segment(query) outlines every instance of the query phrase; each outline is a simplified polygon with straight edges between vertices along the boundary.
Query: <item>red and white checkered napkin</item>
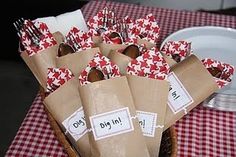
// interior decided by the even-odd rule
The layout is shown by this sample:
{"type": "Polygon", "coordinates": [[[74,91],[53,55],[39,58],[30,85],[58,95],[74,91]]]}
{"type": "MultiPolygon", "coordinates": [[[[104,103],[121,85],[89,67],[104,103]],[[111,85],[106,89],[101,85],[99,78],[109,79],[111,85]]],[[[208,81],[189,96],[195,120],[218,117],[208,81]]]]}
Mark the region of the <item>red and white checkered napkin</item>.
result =
{"type": "Polygon", "coordinates": [[[206,108],[200,105],[195,108],[184,117],[175,124],[175,126],[177,133],[177,141],[178,149],[177,147],[178,152],[177,156],[180,157],[236,157],[236,116],[235,112],[227,112],[206,108]]]}
{"type": "Polygon", "coordinates": [[[173,56],[171,55],[179,55],[180,59],[180,61],[184,60],[186,57],[190,55],[192,50],[191,49],[191,43],[183,40],[181,41],[169,41],[163,44],[165,45],[161,48],[161,51],[162,53],[167,55],[171,57],[173,56]]]}
{"type": "Polygon", "coordinates": [[[101,71],[104,75],[105,79],[113,78],[116,77],[120,77],[121,75],[119,69],[119,67],[115,64],[111,62],[108,58],[104,56],[100,53],[96,53],[94,57],[89,63],[85,69],[83,70],[79,76],[79,80],[81,85],[84,85],[90,83],[88,80],[88,75],[91,69],[95,67],[97,69],[101,71]]]}
{"type": "Polygon", "coordinates": [[[21,31],[22,35],[20,41],[21,41],[23,46],[25,47],[26,51],[29,56],[33,56],[35,54],[39,53],[39,52],[57,44],[57,43],[52,34],[49,30],[46,24],[41,22],[35,22],[29,21],[31,20],[25,20],[23,28],[21,31]],[[30,27],[32,26],[32,22],[36,26],[43,35],[40,39],[39,45],[37,46],[33,44],[25,30],[27,26],[28,27],[30,27]]]}
{"type": "Polygon", "coordinates": [[[54,91],[62,85],[73,77],[73,76],[72,72],[68,69],[64,68],[48,68],[47,77],[47,83],[46,85],[47,89],[46,91],[48,94],[53,92],[54,91]]]}
{"type": "Polygon", "coordinates": [[[128,25],[129,29],[128,34],[129,32],[129,36],[130,36],[134,35],[138,37],[142,36],[141,38],[155,44],[157,43],[160,33],[160,28],[155,18],[152,14],[147,14],[145,18],[141,18],[134,21],[135,22],[130,22],[128,25]]]}
{"type": "Polygon", "coordinates": [[[149,50],[130,62],[127,67],[127,74],[142,76],[150,78],[158,79],[163,80],[167,79],[167,76],[169,72],[170,68],[161,54],[157,48],[153,48],[149,50]]]}
{"type": "Polygon", "coordinates": [[[207,58],[206,58],[202,60],[203,65],[207,68],[213,68],[211,67],[220,68],[218,69],[222,71],[221,77],[220,75],[220,78],[218,78],[214,77],[215,80],[218,85],[219,88],[222,88],[227,85],[232,81],[232,79],[234,72],[234,67],[232,65],[225,63],[215,60],[207,58]],[[223,78],[228,78],[226,79],[223,78]]]}
{"type": "Polygon", "coordinates": [[[67,41],[69,45],[73,47],[76,41],[76,45],[80,45],[79,46],[76,50],[76,51],[80,51],[92,48],[94,46],[94,42],[92,41],[92,37],[90,33],[88,32],[84,32],[76,27],[72,27],[71,29],[66,36],[67,41]],[[75,40],[70,40],[70,38],[74,39],[75,40]]]}
{"type": "Polygon", "coordinates": [[[47,114],[45,112],[43,101],[40,95],[41,94],[38,94],[30,107],[30,108],[15,137],[6,153],[5,157],[37,157],[35,156],[42,157],[68,157],[68,154],[66,154],[65,150],[58,140],[48,120],[47,114]]]}
{"type": "Polygon", "coordinates": [[[117,18],[114,11],[113,12],[110,8],[106,7],[104,9],[99,11],[96,15],[88,20],[87,24],[91,33],[95,36],[99,36],[100,34],[98,30],[101,28],[103,28],[105,31],[111,29],[112,27],[116,22],[117,18]]]}

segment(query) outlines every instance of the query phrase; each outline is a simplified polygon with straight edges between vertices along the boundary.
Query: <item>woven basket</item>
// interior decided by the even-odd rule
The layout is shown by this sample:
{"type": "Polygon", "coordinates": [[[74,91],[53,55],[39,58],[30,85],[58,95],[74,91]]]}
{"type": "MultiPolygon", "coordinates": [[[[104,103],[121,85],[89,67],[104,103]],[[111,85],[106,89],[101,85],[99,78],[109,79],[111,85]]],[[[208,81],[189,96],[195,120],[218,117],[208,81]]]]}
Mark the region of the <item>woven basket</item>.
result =
{"type": "MultiPolygon", "coordinates": [[[[160,149],[159,156],[160,157],[176,157],[177,155],[177,137],[176,132],[174,126],[172,126],[163,132],[160,149]]],[[[78,157],[78,154],[73,147],[65,135],[60,128],[58,124],[53,117],[46,107],[44,107],[46,113],[50,124],[51,126],[54,131],[54,133],[60,143],[64,148],[69,157],[78,157]]],[[[43,100],[45,97],[45,95],[42,88],[40,88],[40,92],[43,100]]]]}

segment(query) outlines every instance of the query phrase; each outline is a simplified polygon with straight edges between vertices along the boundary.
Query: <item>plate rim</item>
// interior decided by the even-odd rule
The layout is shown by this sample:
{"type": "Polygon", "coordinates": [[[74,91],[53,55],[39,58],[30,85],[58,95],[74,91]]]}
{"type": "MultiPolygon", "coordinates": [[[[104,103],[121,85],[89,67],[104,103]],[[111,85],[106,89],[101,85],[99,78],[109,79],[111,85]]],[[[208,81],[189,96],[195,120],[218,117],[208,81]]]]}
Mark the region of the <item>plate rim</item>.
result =
{"type": "Polygon", "coordinates": [[[173,36],[177,34],[181,34],[180,33],[194,30],[201,29],[216,29],[224,31],[231,31],[235,33],[236,33],[236,29],[228,27],[216,26],[194,26],[192,27],[187,27],[176,31],[170,34],[163,40],[161,44],[160,49],[162,49],[162,48],[166,41],[167,41],[173,36]]]}
{"type": "MultiPolygon", "coordinates": [[[[218,30],[223,31],[232,32],[236,34],[236,29],[228,27],[216,26],[194,26],[192,27],[187,27],[176,31],[170,34],[163,40],[161,44],[160,49],[161,50],[165,43],[171,39],[169,38],[173,38],[172,37],[182,33],[190,31],[194,31],[198,29],[205,30],[209,29],[210,30],[218,30]]],[[[229,90],[227,91],[229,92],[221,92],[219,91],[214,93],[222,94],[220,93],[230,95],[234,94],[234,92],[235,90],[236,92],[236,89],[234,88],[229,90]],[[233,91],[233,92],[232,92],[229,91],[233,91]]],[[[236,40],[236,37],[235,38],[236,40]]]]}

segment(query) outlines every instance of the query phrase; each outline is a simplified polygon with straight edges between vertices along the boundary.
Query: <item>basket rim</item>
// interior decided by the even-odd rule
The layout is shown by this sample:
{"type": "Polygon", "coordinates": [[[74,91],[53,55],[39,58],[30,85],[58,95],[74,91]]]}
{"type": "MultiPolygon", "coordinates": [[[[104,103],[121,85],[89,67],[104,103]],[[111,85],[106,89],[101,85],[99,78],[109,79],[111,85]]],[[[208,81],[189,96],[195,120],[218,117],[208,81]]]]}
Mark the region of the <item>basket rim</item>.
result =
{"type": "MultiPolygon", "coordinates": [[[[44,109],[46,113],[50,124],[56,137],[65,150],[69,157],[77,157],[79,155],[76,150],[72,147],[71,143],[68,141],[66,136],[61,129],[59,125],[53,117],[49,111],[44,104],[44,109]]],[[[170,157],[176,157],[177,155],[177,135],[174,124],[172,126],[168,128],[170,132],[171,142],[172,147],[171,149],[171,153],[170,157]]],[[[39,91],[42,98],[42,101],[46,96],[46,95],[44,91],[44,88],[40,86],[40,87],[39,91]]]]}

